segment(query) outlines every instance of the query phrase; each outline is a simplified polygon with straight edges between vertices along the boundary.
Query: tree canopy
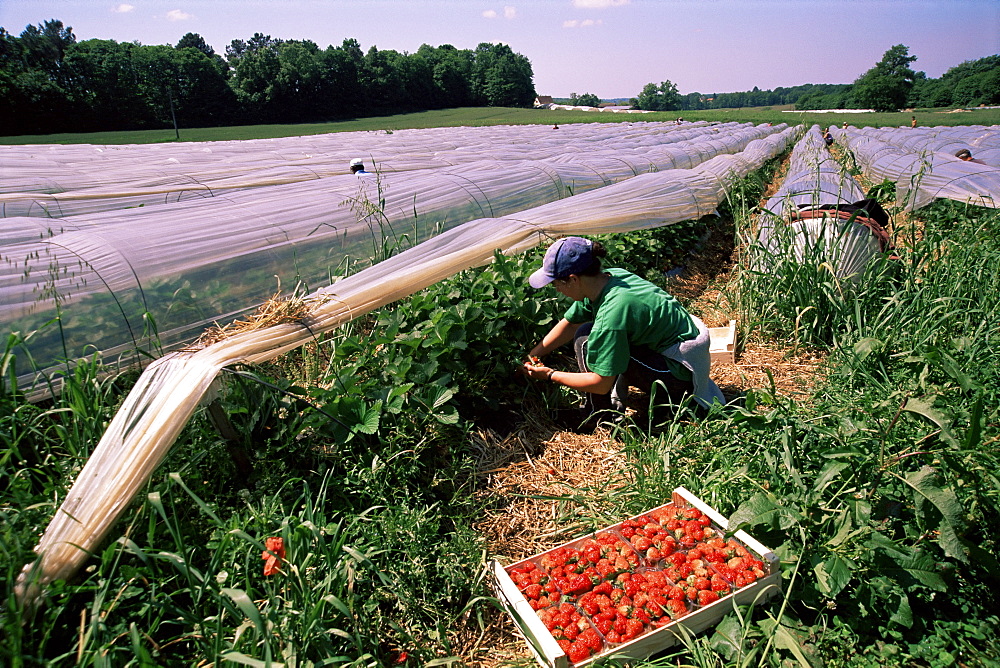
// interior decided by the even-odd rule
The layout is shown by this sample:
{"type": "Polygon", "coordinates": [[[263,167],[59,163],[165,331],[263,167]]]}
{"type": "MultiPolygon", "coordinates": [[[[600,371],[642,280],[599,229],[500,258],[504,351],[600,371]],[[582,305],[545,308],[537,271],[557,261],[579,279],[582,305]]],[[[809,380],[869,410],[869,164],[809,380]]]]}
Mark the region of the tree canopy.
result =
{"type": "Polygon", "coordinates": [[[635,105],[640,109],[654,111],[666,111],[677,110],[681,108],[681,98],[676,85],[669,80],[665,80],[661,84],[649,83],[644,86],[638,97],[635,105]]]}
{"type": "Polygon", "coordinates": [[[878,112],[895,111],[906,107],[909,94],[914,85],[916,73],[908,66],[918,58],[909,54],[908,47],[902,44],[896,44],[886,51],[883,58],[854,82],[852,91],[855,102],[863,108],[870,108],[878,112]]]}
{"type": "Polygon", "coordinates": [[[590,93],[585,93],[579,96],[575,93],[571,93],[570,98],[570,105],[577,106],[599,107],[601,103],[601,99],[597,95],[590,93]]]}
{"type": "Polygon", "coordinates": [[[246,40],[232,40],[222,57],[197,33],[186,33],[175,46],[153,46],[94,39],[78,42],[70,27],[55,19],[36,26],[27,26],[17,38],[0,27],[0,95],[7,102],[0,107],[0,126],[5,134],[141,129],[171,126],[171,105],[181,126],[191,127],[248,123],[308,122],[462,106],[531,106],[535,97],[531,62],[506,45],[482,43],[474,50],[461,50],[449,45],[420,47],[414,55],[372,46],[366,52],[354,38],[324,49],[309,40],[280,39],[258,32],[246,40]]]}

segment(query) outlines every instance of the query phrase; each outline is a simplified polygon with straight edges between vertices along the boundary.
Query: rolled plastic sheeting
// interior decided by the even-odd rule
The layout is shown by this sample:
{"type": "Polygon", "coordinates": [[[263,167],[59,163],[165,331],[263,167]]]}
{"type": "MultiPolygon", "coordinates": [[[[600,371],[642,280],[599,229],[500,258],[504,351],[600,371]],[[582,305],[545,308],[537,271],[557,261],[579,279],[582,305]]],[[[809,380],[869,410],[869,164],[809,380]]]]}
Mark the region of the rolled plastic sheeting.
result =
{"type": "MultiPolygon", "coordinates": [[[[0,248],[0,324],[9,331],[36,332],[26,345],[45,377],[65,351],[99,351],[108,359],[133,359],[139,349],[151,352],[155,344],[169,350],[187,343],[210,324],[228,322],[268,299],[279,287],[288,290],[299,284],[309,292],[348,272],[349,266],[365,265],[391,250],[419,243],[440,232],[475,219],[507,216],[532,207],[612,185],[641,173],[686,168],[744,150],[752,141],[781,131],[782,127],[739,125],[664,131],[659,124],[615,125],[628,149],[616,150],[608,127],[579,126],[596,132],[601,150],[574,152],[544,160],[498,160],[493,157],[465,161],[462,167],[443,170],[424,169],[367,176],[342,175],[228,191],[213,196],[53,219],[14,217],[3,222],[16,232],[0,248]],[[61,328],[42,326],[61,314],[61,328]]],[[[21,368],[18,383],[29,389],[41,377],[21,368]]],[[[119,198],[129,184],[123,184],[112,198],[119,198]]],[[[524,130],[526,141],[538,131],[524,130]]],[[[144,184],[149,175],[135,174],[144,184]]],[[[432,146],[436,132],[425,139],[432,146]]]]}
{"type": "MultiPolygon", "coordinates": [[[[299,322],[239,333],[196,351],[175,352],[154,362],[141,374],[35,548],[39,559],[25,566],[16,584],[17,597],[31,603],[49,582],[71,577],[101,541],[171,447],[222,368],[237,363],[259,363],[281,355],[346,322],[474,266],[489,263],[495,251],[515,254],[557,236],[629,231],[687,220],[713,211],[727,194],[719,185],[746,175],[747,171],[721,178],[718,171],[695,169],[651,173],[522,212],[515,217],[478,219],[450,230],[310,295],[311,312],[299,322]]],[[[794,139],[796,129],[790,128],[751,142],[741,156],[726,161],[735,169],[751,170],[785,150],[794,139]]]]}
{"type": "MultiPolygon", "coordinates": [[[[907,210],[914,210],[924,206],[939,198],[950,199],[988,208],[1000,208],[1000,168],[960,160],[952,154],[914,145],[898,137],[902,134],[914,132],[914,128],[902,128],[874,133],[853,128],[833,128],[831,132],[838,143],[851,151],[857,163],[871,180],[878,183],[887,180],[896,185],[897,204],[907,210]],[[891,143],[885,140],[891,137],[900,143],[891,143]]],[[[938,148],[963,147],[964,143],[938,144],[938,148]]],[[[993,129],[981,134],[992,143],[993,129]]]]}
{"type": "Polygon", "coordinates": [[[758,223],[757,236],[758,244],[754,246],[752,264],[758,271],[767,271],[787,261],[825,263],[838,278],[851,280],[860,276],[870,261],[882,254],[882,245],[870,228],[859,222],[819,213],[822,209],[852,204],[865,198],[864,192],[828,151],[818,126],[812,126],[795,146],[790,157],[789,168],[780,188],[768,201],[758,223]],[[815,212],[819,217],[797,219],[803,211],[815,212]]]}

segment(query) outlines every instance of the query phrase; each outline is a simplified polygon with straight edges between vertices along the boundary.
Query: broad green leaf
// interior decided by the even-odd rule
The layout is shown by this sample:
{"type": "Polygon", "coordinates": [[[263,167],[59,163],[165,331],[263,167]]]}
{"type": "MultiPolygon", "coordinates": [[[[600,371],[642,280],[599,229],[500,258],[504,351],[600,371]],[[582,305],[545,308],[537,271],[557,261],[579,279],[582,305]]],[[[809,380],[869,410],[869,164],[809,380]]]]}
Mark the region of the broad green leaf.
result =
{"type": "Polygon", "coordinates": [[[820,591],[832,598],[838,595],[852,578],[851,564],[838,555],[833,555],[825,561],[816,565],[814,569],[818,586],[820,591]]]}
{"type": "Polygon", "coordinates": [[[451,400],[455,393],[454,389],[439,387],[437,395],[433,400],[431,407],[436,410],[437,409],[448,401],[451,400]]]}
{"type": "Polygon", "coordinates": [[[856,342],[853,349],[859,360],[863,360],[873,353],[881,352],[885,347],[885,343],[880,339],[869,337],[865,337],[856,342]]]}
{"type": "MultiPolygon", "coordinates": [[[[888,556],[899,566],[900,570],[906,573],[925,586],[938,591],[947,591],[947,586],[936,568],[936,563],[930,554],[920,549],[898,544],[880,533],[874,532],[866,543],[871,550],[880,550],[888,556]]],[[[889,575],[890,571],[883,571],[889,575]]]]}
{"type": "Polygon", "coordinates": [[[792,523],[788,520],[798,521],[800,516],[785,507],[778,505],[772,496],[764,492],[759,492],[747,501],[740,505],[729,518],[728,529],[733,532],[739,528],[763,525],[780,528],[786,528],[792,523]],[[785,522],[780,521],[784,518],[785,522]]]}
{"type": "Polygon", "coordinates": [[[380,422],[382,403],[380,399],[370,407],[365,410],[362,416],[362,422],[357,427],[360,432],[367,434],[375,434],[378,430],[380,422]]]}
{"type": "Polygon", "coordinates": [[[896,604],[893,608],[890,616],[890,620],[908,628],[912,627],[913,621],[913,617],[912,610],[909,603],[908,597],[904,592],[899,592],[899,596],[896,600],[896,604]]]}
{"type": "Polygon", "coordinates": [[[948,555],[964,562],[968,562],[968,557],[956,532],[963,526],[962,516],[963,510],[953,490],[946,488],[942,488],[937,484],[938,478],[933,468],[924,465],[919,471],[908,473],[903,480],[912,488],[917,496],[933,504],[941,514],[942,519],[938,527],[939,534],[938,542],[948,555]]]}
{"type": "Polygon", "coordinates": [[[933,405],[936,399],[936,395],[931,395],[927,397],[908,399],[903,408],[904,411],[920,415],[934,424],[940,429],[940,435],[942,440],[952,445],[957,445],[957,441],[954,436],[951,430],[951,423],[946,414],[939,410],[934,408],[933,405]]]}
{"type": "Polygon", "coordinates": [[[811,668],[812,665],[806,656],[802,649],[803,639],[791,629],[779,623],[775,628],[775,645],[779,648],[789,650],[796,658],[801,666],[805,668],[811,668]]]}
{"type": "Polygon", "coordinates": [[[850,463],[841,461],[830,461],[822,470],[813,485],[813,491],[815,495],[820,495],[831,482],[836,479],[843,470],[851,465],[850,463]]]}
{"type": "Polygon", "coordinates": [[[710,638],[711,648],[731,661],[735,657],[741,654],[741,638],[743,634],[743,628],[736,616],[732,614],[728,615],[716,626],[715,631],[710,638]]]}
{"type": "Polygon", "coordinates": [[[833,537],[826,541],[825,545],[830,548],[834,548],[840,546],[856,533],[852,530],[853,526],[851,519],[851,514],[845,509],[833,523],[838,529],[833,537]]]}
{"type": "Polygon", "coordinates": [[[969,391],[973,389],[974,385],[970,376],[966,374],[961,365],[952,357],[943,351],[939,351],[941,357],[940,362],[941,366],[946,372],[950,376],[955,380],[964,391],[969,391]]]}

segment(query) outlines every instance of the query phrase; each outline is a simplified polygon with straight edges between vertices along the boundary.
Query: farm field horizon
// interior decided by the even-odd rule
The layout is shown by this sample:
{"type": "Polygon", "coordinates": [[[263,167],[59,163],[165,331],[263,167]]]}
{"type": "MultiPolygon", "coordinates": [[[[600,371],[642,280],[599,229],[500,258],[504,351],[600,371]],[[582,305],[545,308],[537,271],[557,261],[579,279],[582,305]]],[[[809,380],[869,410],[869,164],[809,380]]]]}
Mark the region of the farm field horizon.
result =
{"type": "MultiPolygon", "coordinates": [[[[469,107],[382,116],[367,117],[323,123],[273,124],[179,129],[180,142],[236,141],[347,132],[391,132],[395,130],[471,126],[602,123],[670,122],[681,116],[687,121],[695,121],[818,125],[822,126],[847,124],[859,127],[909,127],[911,116],[915,116],[920,126],[1000,125],[1000,108],[959,111],[951,109],[924,109],[886,113],[786,112],[769,107],[677,112],[622,113],[527,109],[508,107],[469,107]]],[[[156,130],[146,130],[36,135],[0,136],[0,145],[53,144],[124,144],[177,143],[173,127],[156,130]]]]}

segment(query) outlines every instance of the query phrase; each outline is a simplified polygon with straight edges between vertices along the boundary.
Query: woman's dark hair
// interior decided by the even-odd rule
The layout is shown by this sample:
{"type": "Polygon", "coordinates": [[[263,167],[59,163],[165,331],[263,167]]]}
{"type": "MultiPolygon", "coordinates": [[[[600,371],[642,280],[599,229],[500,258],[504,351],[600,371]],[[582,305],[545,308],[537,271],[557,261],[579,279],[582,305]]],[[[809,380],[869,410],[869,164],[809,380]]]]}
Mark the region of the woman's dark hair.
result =
{"type": "Polygon", "coordinates": [[[579,272],[579,275],[586,276],[595,276],[602,273],[602,258],[605,258],[607,254],[605,247],[598,241],[592,241],[591,252],[593,260],[592,264],[585,270],[579,272]]]}

